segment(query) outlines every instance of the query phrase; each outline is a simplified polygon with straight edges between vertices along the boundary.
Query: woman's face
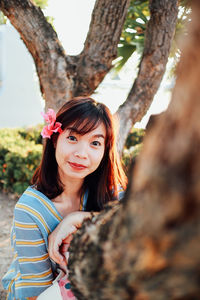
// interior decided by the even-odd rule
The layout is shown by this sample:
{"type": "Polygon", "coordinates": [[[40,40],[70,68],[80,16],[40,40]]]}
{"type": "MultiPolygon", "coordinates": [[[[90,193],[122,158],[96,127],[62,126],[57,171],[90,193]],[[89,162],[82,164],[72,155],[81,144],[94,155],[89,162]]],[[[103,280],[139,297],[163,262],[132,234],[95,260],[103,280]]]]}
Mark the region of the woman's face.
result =
{"type": "Polygon", "coordinates": [[[66,128],[59,136],[57,140],[55,153],[56,159],[58,166],[58,170],[60,178],[63,183],[67,180],[74,179],[84,179],[88,175],[95,171],[98,167],[103,157],[105,149],[105,145],[106,131],[104,124],[100,123],[97,128],[84,135],[80,135],[73,127],[66,128]]]}

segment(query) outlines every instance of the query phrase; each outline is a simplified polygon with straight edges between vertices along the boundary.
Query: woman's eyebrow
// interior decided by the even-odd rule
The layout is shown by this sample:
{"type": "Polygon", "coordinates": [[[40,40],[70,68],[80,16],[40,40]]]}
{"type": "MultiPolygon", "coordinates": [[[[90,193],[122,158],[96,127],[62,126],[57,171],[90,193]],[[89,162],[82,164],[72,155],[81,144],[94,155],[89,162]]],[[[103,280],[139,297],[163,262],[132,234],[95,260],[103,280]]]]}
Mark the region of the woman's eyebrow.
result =
{"type": "MultiPolygon", "coordinates": [[[[73,127],[69,127],[66,129],[70,131],[70,134],[74,133],[79,134],[80,134],[80,131],[73,127]]],[[[102,134],[95,134],[91,136],[93,137],[91,138],[101,138],[105,139],[105,136],[102,134]]]]}
{"type": "Polygon", "coordinates": [[[96,134],[91,137],[97,138],[101,138],[105,139],[105,136],[102,134],[96,134]]]}

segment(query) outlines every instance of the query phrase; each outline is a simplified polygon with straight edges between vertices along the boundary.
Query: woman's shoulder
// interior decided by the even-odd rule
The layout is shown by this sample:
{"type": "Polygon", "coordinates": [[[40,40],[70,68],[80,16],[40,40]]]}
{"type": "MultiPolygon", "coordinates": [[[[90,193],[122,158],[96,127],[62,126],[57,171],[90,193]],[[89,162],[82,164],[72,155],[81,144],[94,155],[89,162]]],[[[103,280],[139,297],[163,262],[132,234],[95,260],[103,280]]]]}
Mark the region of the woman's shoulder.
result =
{"type": "Polygon", "coordinates": [[[37,190],[32,186],[29,186],[24,192],[21,196],[17,202],[15,207],[24,206],[22,205],[26,206],[27,205],[31,210],[31,208],[36,209],[41,209],[44,207],[44,203],[47,201],[50,201],[46,196],[37,190]]]}
{"type": "Polygon", "coordinates": [[[125,191],[121,185],[118,185],[117,194],[118,192],[118,200],[122,200],[124,198],[125,192],[125,191]]]}
{"type": "Polygon", "coordinates": [[[29,219],[33,220],[36,223],[45,227],[48,233],[54,229],[54,228],[62,219],[55,207],[50,199],[49,199],[42,193],[30,186],[24,192],[16,204],[14,213],[15,219],[25,220],[28,222],[29,219]]]}
{"type": "Polygon", "coordinates": [[[62,218],[56,209],[52,201],[48,198],[41,192],[36,189],[33,186],[29,186],[24,192],[19,199],[15,206],[15,210],[18,209],[22,210],[27,213],[30,214],[37,215],[38,217],[38,213],[43,217],[47,218],[52,216],[58,220],[60,222],[62,218]]]}
{"type": "Polygon", "coordinates": [[[122,186],[118,184],[117,187],[117,191],[116,191],[114,196],[114,188],[112,191],[113,196],[112,200],[119,200],[119,201],[123,199],[124,197],[125,191],[122,186]]]}

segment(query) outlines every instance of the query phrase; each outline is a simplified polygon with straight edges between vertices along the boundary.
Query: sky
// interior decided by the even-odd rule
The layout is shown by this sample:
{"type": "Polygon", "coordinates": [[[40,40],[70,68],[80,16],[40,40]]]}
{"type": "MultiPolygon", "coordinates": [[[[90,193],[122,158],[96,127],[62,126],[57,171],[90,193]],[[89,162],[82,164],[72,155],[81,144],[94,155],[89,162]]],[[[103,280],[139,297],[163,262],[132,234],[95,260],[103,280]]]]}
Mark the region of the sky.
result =
{"type": "Polygon", "coordinates": [[[84,43],[89,27],[91,16],[92,11],[96,0],[48,0],[48,7],[44,11],[45,15],[54,16],[54,25],[60,41],[65,49],[66,53],[70,55],[75,55],[80,53],[83,47],[84,43]]]}
{"type": "MultiPolygon", "coordinates": [[[[58,37],[64,47],[66,54],[73,55],[79,54],[83,48],[89,27],[92,11],[96,0],[49,0],[49,5],[44,11],[45,15],[52,16],[54,19],[54,26],[58,35],[58,37]]],[[[98,101],[105,103],[110,109],[113,114],[116,111],[119,105],[123,103],[125,100],[137,74],[137,67],[139,60],[136,52],[125,67],[120,73],[118,79],[113,80],[110,74],[107,75],[92,97],[98,101]]],[[[159,113],[166,109],[170,101],[171,94],[170,89],[172,85],[166,74],[148,112],[141,122],[136,124],[135,127],[145,127],[150,115],[159,113]]]]}

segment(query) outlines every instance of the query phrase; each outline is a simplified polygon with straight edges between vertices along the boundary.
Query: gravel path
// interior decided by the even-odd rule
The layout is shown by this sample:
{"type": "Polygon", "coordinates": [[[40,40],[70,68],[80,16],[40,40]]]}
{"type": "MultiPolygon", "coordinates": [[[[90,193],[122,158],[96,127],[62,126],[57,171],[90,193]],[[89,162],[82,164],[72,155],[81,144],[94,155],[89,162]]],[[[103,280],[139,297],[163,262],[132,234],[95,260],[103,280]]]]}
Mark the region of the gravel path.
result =
{"type": "MultiPolygon", "coordinates": [[[[17,199],[13,199],[13,197],[0,193],[0,279],[2,279],[2,277],[6,272],[11,261],[13,256],[12,251],[10,244],[10,232],[12,224],[13,212],[14,207],[17,199]]],[[[0,298],[1,300],[5,300],[6,298],[6,294],[4,290],[3,289],[1,282],[0,283],[0,298]]]]}

